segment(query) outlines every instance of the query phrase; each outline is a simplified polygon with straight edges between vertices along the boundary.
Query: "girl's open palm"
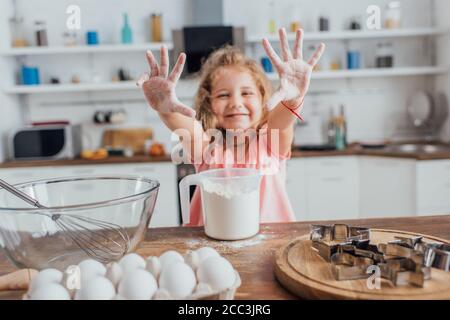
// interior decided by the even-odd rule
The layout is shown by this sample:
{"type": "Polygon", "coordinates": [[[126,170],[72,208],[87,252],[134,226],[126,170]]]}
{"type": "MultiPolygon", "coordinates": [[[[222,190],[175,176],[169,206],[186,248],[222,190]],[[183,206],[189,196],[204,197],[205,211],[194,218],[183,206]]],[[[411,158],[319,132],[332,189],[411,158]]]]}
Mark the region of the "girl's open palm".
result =
{"type": "Polygon", "coordinates": [[[181,103],[178,99],[175,92],[175,88],[183,69],[185,62],[187,56],[183,53],[180,54],[176,63],[170,75],[168,74],[169,66],[168,52],[166,47],[162,46],[160,51],[161,59],[161,66],[159,66],[151,51],[147,52],[146,56],[151,70],[150,74],[146,73],[140,78],[137,84],[142,88],[147,101],[152,108],[161,113],[170,113],[177,112],[189,117],[195,117],[195,111],[181,103]]]}
{"type": "Polygon", "coordinates": [[[269,110],[273,109],[276,106],[282,101],[288,103],[289,107],[296,108],[303,100],[309,87],[312,70],[318,62],[326,47],[322,42],[319,47],[307,62],[303,60],[302,48],[303,44],[303,30],[297,30],[295,43],[293,52],[290,50],[285,29],[283,27],[279,32],[282,60],[276,53],[266,38],[263,39],[263,45],[268,56],[278,73],[280,80],[280,86],[267,103],[269,110]]]}

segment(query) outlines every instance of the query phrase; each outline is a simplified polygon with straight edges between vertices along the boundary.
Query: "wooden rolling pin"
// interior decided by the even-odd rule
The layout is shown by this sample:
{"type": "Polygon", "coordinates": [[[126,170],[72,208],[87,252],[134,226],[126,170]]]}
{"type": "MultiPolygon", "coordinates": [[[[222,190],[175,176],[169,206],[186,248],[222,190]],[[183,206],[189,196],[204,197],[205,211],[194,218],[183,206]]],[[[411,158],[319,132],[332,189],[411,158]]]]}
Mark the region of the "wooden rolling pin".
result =
{"type": "Polygon", "coordinates": [[[33,269],[21,269],[5,275],[0,276],[0,291],[17,290],[27,290],[31,281],[38,273],[38,271],[33,269]]]}

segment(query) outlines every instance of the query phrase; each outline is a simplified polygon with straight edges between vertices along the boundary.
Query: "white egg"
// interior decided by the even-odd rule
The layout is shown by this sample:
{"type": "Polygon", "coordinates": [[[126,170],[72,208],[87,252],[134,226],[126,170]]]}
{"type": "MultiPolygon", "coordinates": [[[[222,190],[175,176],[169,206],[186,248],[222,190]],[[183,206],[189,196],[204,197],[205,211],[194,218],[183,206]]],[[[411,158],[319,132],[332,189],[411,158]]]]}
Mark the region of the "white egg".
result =
{"type": "Polygon", "coordinates": [[[210,257],[219,257],[220,255],[214,248],[208,247],[202,247],[198,249],[197,248],[196,252],[198,255],[199,259],[199,263],[210,257]]]}
{"type": "Polygon", "coordinates": [[[78,300],[110,300],[114,298],[116,294],[115,289],[111,281],[104,277],[98,276],[92,276],[86,283],[82,285],[81,289],[76,292],[75,299],[78,300]]]}
{"type": "Polygon", "coordinates": [[[209,247],[202,247],[194,251],[189,250],[185,256],[185,260],[187,264],[191,266],[191,268],[195,271],[201,263],[201,262],[210,257],[217,257],[221,255],[213,248],[209,247]]]}
{"type": "Polygon", "coordinates": [[[206,283],[202,282],[201,282],[199,283],[198,283],[194,291],[195,294],[201,295],[205,295],[210,294],[214,292],[210,285],[206,283]]]}
{"type": "Polygon", "coordinates": [[[121,279],[123,275],[123,270],[121,266],[117,263],[116,262],[112,262],[107,266],[106,277],[108,279],[112,282],[116,288],[121,279]]]}
{"type": "Polygon", "coordinates": [[[87,259],[77,264],[80,269],[81,284],[83,285],[89,279],[94,276],[104,276],[106,273],[106,267],[101,263],[93,259],[87,259]]]}
{"type": "Polygon", "coordinates": [[[184,262],[184,260],[183,256],[179,253],[175,251],[171,250],[164,252],[159,258],[161,265],[161,266],[163,269],[166,264],[170,264],[176,262],[184,262]]]}
{"type": "Polygon", "coordinates": [[[137,269],[139,268],[144,269],[146,264],[145,260],[139,255],[135,253],[131,253],[126,255],[120,259],[119,264],[122,268],[123,271],[126,272],[129,270],[137,269]]]}
{"type": "Polygon", "coordinates": [[[159,280],[159,284],[160,288],[167,289],[170,293],[175,299],[182,299],[191,294],[196,286],[196,279],[194,271],[186,263],[180,262],[173,262],[175,263],[166,264],[163,268],[161,272],[159,280]]]}
{"type": "Polygon", "coordinates": [[[150,272],[155,278],[156,279],[158,279],[161,271],[161,264],[159,258],[154,256],[151,256],[146,259],[146,270],[150,272]]]}
{"type": "Polygon", "coordinates": [[[68,292],[62,285],[55,283],[49,283],[36,288],[29,295],[29,299],[32,300],[70,300],[70,296],[68,292]]]}
{"type": "Polygon", "coordinates": [[[124,298],[130,300],[148,300],[152,298],[157,289],[157,283],[155,279],[152,274],[143,269],[136,269],[126,273],[123,277],[118,286],[118,294],[124,298]]]}
{"type": "Polygon", "coordinates": [[[173,299],[170,293],[167,289],[161,288],[159,288],[155,293],[153,297],[153,300],[169,300],[173,299]]]}
{"type": "Polygon", "coordinates": [[[199,266],[197,273],[197,277],[199,282],[204,282],[209,284],[213,290],[217,291],[221,291],[225,289],[229,288],[235,283],[236,277],[233,267],[230,262],[223,257],[219,256],[220,257],[211,257],[204,260],[199,266]]]}
{"type": "Polygon", "coordinates": [[[30,290],[30,292],[41,286],[46,285],[51,283],[55,283],[60,284],[63,278],[63,273],[57,269],[49,268],[50,269],[45,269],[39,272],[35,277],[30,284],[29,292],[30,290]]]}
{"type": "Polygon", "coordinates": [[[185,255],[184,257],[185,263],[189,265],[194,271],[198,268],[199,261],[199,257],[197,252],[195,251],[189,250],[185,255]]]}

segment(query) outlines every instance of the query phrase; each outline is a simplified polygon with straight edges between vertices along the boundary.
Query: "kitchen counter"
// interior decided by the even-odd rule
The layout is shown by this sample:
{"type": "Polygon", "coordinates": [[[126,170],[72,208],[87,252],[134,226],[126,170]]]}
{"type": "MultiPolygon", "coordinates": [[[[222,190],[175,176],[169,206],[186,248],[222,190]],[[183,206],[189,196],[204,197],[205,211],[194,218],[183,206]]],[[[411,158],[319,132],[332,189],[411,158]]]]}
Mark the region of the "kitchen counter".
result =
{"type": "MultiPolygon", "coordinates": [[[[295,299],[297,298],[284,289],[276,280],[273,272],[274,252],[287,242],[295,238],[309,233],[309,226],[311,222],[295,222],[297,223],[262,224],[260,233],[254,237],[246,240],[236,241],[215,241],[205,237],[202,227],[185,227],[149,229],[137,252],[144,256],[159,255],[163,252],[170,249],[182,252],[204,246],[210,246],[216,249],[233,264],[241,276],[242,284],[236,294],[236,299],[295,299]]],[[[354,225],[407,231],[425,234],[450,240],[450,215],[442,216],[370,219],[338,221],[354,225]]],[[[0,274],[5,274],[16,269],[8,262],[4,254],[0,252],[0,274]]],[[[18,291],[0,292],[0,299],[19,299],[24,292],[18,291]]],[[[335,221],[328,221],[327,224],[335,223],[335,221]]]]}
{"type": "MultiPolygon", "coordinates": [[[[105,159],[99,160],[71,159],[73,160],[41,160],[19,161],[13,161],[0,163],[0,169],[5,168],[18,168],[33,167],[56,166],[87,165],[108,164],[142,163],[163,162],[170,162],[172,158],[168,155],[158,157],[154,157],[139,155],[140,156],[126,157],[110,157],[105,159]]],[[[292,152],[292,158],[324,157],[347,156],[366,156],[383,157],[422,160],[427,160],[450,159],[450,152],[444,152],[432,154],[418,153],[406,153],[388,152],[381,150],[369,150],[357,148],[350,148],[340,151],[298,151],[296,150],[292,152]]]]}

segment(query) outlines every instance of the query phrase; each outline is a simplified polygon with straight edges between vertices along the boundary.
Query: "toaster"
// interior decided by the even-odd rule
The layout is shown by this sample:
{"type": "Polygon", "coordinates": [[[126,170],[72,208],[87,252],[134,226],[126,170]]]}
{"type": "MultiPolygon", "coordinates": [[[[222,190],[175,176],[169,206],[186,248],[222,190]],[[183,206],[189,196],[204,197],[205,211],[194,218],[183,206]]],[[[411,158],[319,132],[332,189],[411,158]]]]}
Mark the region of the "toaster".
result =
{"type": "Polygon", "coordinates": [[[82,147],[81,126],[77,125],[64,124],[56,125],[44,125],[32,126],[18,129],[11,132],[9,138],[9,153],[11,160],[43,160],[66,159],[72,159],[80,155],[82,147]]]}

